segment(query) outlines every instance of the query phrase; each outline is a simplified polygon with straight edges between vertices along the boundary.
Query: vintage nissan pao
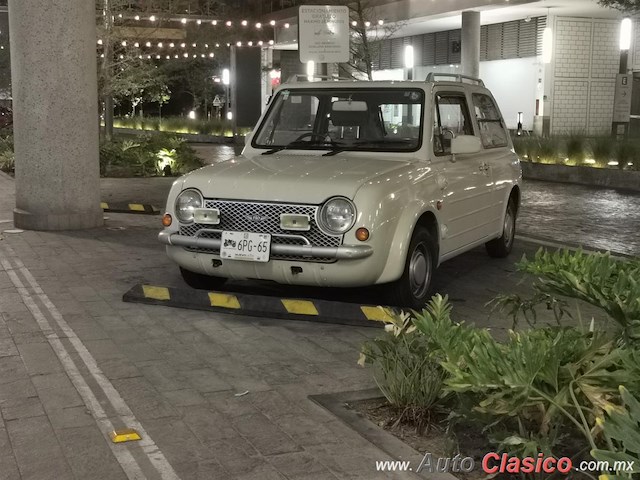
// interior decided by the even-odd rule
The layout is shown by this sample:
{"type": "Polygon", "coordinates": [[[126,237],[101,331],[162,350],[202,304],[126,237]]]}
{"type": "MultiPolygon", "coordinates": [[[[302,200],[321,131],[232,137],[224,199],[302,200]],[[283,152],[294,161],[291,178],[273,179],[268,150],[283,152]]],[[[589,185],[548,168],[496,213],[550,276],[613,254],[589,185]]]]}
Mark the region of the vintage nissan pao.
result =
{"type": "Polygon", "coordinates": [[[227,279],[264,279],[280,283],[326,287],[348,287],[386,284],[390,304],[418,308],[426,302],[434,269],[442,262],[483,244],[491,257],[505,257],[512,250],[521,195],[521,166],[495,99],[482,81],[460,75],[431,75],[424,81],[312,81],[287,83],[277,89],[239,157],[193,171],[176,180],[171,188],[159,237],[171,259],[177,263],[187,284],[196,288],[214,289],[227,279]]]}

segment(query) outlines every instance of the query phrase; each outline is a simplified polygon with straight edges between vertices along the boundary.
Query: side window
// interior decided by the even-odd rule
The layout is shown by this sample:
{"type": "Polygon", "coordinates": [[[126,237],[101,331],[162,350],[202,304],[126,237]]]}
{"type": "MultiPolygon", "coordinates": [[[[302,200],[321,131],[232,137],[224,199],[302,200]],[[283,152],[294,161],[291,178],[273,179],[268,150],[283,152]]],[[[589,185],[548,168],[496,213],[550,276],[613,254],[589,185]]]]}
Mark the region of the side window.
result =
{"type": "Polygon", "coordinates": [[[474,134],[466,99],[463,94],[437,94],[435,103],[434,148],[435,155],[443,155],[450,154],[451,137],[461,135],[472,135],[474,134]]]}
{"type": "Polygon", "coordinates": [[[473,100],[477,121],[479,126],[480,134],[484,148],[490,148],[503,147],[508,145],[508,134],[503,124],[498,110],[492,99],[488,95],[480,94],[473,94],[473,100]]]}

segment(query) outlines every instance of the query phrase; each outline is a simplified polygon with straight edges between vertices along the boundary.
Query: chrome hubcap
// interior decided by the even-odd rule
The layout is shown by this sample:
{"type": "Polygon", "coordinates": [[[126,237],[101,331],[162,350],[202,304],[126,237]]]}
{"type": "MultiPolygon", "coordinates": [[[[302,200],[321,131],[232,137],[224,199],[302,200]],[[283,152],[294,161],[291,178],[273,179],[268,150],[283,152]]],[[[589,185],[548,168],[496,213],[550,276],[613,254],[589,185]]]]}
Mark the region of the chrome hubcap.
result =
{"type": "Polygon", "coordinates": [[[504,237],[504,241],[507,246],[510,245],[513,239],[515,222],[511,208],[509,208],[506,213],[504,223],[504,231],[503,233],[504,237]]]}
{"type": "Polygon", "coordinates": [[[412,295],[417,298],[422,298],[425,294],[428,287],[428,281],[430,276],[431,264],[431,260],[424,245],[418,245],[412,254],[409,265],[409,281],[412,295]]]}

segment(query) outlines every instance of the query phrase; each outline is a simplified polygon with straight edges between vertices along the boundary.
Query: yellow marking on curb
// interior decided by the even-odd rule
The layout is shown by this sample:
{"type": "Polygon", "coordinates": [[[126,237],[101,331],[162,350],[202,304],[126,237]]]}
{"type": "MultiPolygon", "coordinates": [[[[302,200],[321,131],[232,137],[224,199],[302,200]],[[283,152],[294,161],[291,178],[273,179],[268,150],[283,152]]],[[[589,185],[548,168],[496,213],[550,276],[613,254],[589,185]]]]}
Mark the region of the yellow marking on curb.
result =
{"type": "Polygon", "coordinates": [[[145,211],[145,209],[144,205],[140,204],[128,204],[129,209],[135,211],[145,211]]]}
{"type": "Polygon", "coordinates": [[[289,313],[295,314],[310,315],[320,315],[312,301],[301,300],[280,299],[283,305],[289,313]]]}
{"type": "Polygon", "coordinates": [[[211,306],[218,307],[234,309],[240,309],[241,306],[236,296],[228,294],[209,292],[208,294],[211,306]]]}
{"type": "Polygon", "coordinates": [[[390,321],[394,319],[385,308],[380,306],[361,306],[360,308],[367,319],[377,321],[390,321]]]}
{"type": "Polygon", "coordinates": [[[108,204],[104,202],[101,202],[100,205],[101,209],[106,210],[110,209],[109,208],[108,204]]]}
{"type": "Polygon", "coordinates": [[[160,287],[148,285],[142,285],[144,297],[157,300],[170,300],[170,294],[168,288],[164,287],[160,287]]]}
{"type": "Polygon", "coordinates": [[[113,443],[118,443],[130,441],[134,441],[141,440],[141,437],[136,430],[132,429],[122,429],[118,430],[115,430],[110,433],[110,436],[113,443]]]}

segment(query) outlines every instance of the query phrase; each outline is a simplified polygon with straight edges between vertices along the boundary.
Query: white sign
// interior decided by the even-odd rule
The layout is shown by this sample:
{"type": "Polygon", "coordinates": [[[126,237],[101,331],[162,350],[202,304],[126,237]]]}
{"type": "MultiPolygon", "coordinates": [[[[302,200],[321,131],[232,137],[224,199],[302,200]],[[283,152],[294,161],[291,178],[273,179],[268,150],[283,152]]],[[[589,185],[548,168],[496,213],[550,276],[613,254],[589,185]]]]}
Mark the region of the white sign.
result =
{"type": "Polygon", "coordinates": [[[632,76],[625,74],[617,74],[614,102],[613,119],[613,123],[628,123],[630,120],[631,105],[632,89],[632,76]]]}
{"type": "Polygon", "coordinates": [[[222,105],[222,100],[221,100],[219,95],[216,95],[213,101],[213,106],[216,107],[221,107],[222,105]]]}
{"type": "Polygon", "coordinates": [[[308,5],[299,7],[299,20],[298,24],[299,38],[299,51],[300,61],[304,63],[311,61],[319,63],[343,63],[349,61],[349,8],[345,6],[333,6],[308,5]]]}

